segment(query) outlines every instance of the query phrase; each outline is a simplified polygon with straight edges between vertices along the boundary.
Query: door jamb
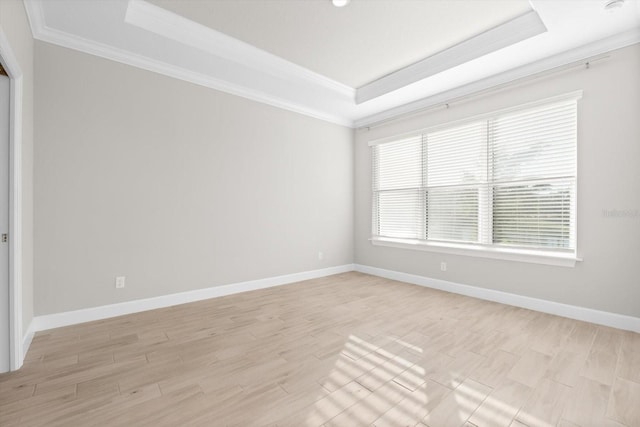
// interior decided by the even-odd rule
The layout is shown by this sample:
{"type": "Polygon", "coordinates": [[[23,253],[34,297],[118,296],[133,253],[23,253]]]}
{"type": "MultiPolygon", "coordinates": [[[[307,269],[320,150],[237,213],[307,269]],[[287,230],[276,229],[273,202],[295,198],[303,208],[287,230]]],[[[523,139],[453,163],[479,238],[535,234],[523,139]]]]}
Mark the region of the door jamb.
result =
{"type": "Polygon", "coordinates": [[[22,115],[23,93],[23,73],[3,30],[0,26],[0,59],[10,79],[10,93],[9,148],[9,305],[10,327],[10,370],[14,371],[22,366],[24,358],[24,351],[22,317],[22,115]]]}

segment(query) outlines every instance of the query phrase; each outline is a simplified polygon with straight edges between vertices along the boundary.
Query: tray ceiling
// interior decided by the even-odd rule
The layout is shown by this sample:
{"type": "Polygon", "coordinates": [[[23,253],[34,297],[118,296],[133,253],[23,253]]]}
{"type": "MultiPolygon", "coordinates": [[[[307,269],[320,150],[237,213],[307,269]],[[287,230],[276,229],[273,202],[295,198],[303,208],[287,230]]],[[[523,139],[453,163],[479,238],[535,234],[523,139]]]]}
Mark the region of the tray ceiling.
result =
{"type": "Polygon", "coordinates": [[[605,10],[603,0],[543,0],[519,1],[474,0],[442,1],[354,0],[346,7],[334,8],[329,0],[210,1],[200,0],[91,0],[24,0],[35,38],[227,92],[346,126],[363,126],[410,111],[427,107],[640,41],[640,0],[625,0],[623,7],[611,12],[605,10]]]}
{"type": "Polygon", "coordinates": [[[405,67],[494,27],[532,9],[527,0],[452,1],[448,0],[412,1],[381,1],[353,0],[347,7],[337,8],[329,0],[277,0],[257,1],[253,0],[215,1],[187,0],[150,0],[153,4],[245,42],[349,86],[357,88],[401,68],[405,67]]]}

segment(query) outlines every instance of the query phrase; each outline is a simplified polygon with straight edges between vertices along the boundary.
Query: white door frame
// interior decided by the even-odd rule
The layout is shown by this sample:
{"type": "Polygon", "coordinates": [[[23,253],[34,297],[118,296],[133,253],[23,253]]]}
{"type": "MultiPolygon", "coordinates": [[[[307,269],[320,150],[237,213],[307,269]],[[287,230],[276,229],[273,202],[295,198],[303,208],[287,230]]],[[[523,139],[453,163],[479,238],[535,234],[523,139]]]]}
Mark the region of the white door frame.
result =
{"type": "Polygon", "coordinates": [[[0,59],[10,79],[10,98],[9,147],[9,295],[10,335],[10,370],[17,370],[22,366],[24,358],[23,349],[22,304],[22,171],[22,114],[23,92],[23,73],[4,32],[0,26],[0,59]]]}

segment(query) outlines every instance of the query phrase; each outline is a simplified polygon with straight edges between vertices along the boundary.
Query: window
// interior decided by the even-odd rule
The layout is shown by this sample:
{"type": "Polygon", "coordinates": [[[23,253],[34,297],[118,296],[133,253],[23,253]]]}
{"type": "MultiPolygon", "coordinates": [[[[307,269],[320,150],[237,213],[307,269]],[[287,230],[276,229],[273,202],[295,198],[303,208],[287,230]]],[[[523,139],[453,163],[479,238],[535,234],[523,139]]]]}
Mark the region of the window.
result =
{"type": "Polygon", "coordinates": [[[540,254],[548,256],[576,256],[576,208],[577,94],[570,97],[495,114],[461,124],[446,126],[400,138],[372,143],[373,179],[373,240],[433,246],[471,248],[476,250],[540,254]]]}

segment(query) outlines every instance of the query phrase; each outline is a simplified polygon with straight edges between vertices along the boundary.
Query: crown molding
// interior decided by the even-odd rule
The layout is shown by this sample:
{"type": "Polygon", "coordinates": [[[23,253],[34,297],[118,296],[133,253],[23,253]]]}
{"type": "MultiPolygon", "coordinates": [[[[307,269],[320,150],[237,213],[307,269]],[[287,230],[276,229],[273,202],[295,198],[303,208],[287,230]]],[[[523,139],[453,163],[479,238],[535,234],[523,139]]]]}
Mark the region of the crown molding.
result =
{"type": "Polygon", "coordinates": [[[444,105],[460,98],[474,96],[510,84],[565,66],[592,58],[614,50],[626,47],[640,42],[640,28],[638,28],[587,44],[535,62],[519,67],[431,96],[368,116],[355,121],[355,128],[364,128],[379,125],[385,122],[401,118],[406,115],[412,114],[441,105],[444,105]]]}
{"type": "Polygon", "coordinates": [[[547,29],[536,11],[532,10],[506,22],[413,64],[403,68],[365,85],[356,90],[356,103],[359,104],[383,95],[462,64],[545,32],[547,29]]]}
{"type": "Polygon", "coordinates": [[[303,80],[333,92],[352,101],[355,99],[356,90],[348,86],[244,42],[167,10],[142,0],[129,0],[124,22],[150,32],[225,59],[242,64],[251,68],[280,78],[284,77],[297,80],[303,80]]]}
{"type": "MultiPolygon", "coordinates": [[[[45,21],[41,0],[26,0],[25,4],[33,35],[35,39],[136,67],[203,86],[304,115],[350,128],[354,126],[353,120],[335,115],[331,115],[269,94],[207,75],[117,48],[48,27],[45,21]]],[[[134,3],[144,3],[136,1],[134,3]]]]}
{"type": "MultiPolygon", "coordinates": [[[[477,53],[472,47],[498,55],[502,52],[494,43],[513,44],[516,39],[540,30],[540,16],[544,20],[558,12],[565,21],[572,21],[572,10],[552,8],[550,3],[540,3],[539,12],[530,12],[422,61],[388,76],[373,83],[397,83],[407,77],[415,84],[404,80],[404,86],[362,104],[356,104],[356,92],[360,100],[365,87],[354,89],[236,39],[141,0],[102,2],[118,21],[106,21],[104,25],[114,25],[109,35],[94,38],[91,31],[77,32],[76,27],[59,24],[66,21],[71,7],[67,2],[56,3],[43,0],[24,0],[34,38],[43,41],[161,74],[346,127],[367,127],[492,90],[551,72],[559,67],[599,55],[605,52],[640,42],[640,27],[526,64],[522,61],[511,62],[511,69],[473,81],[474,75],[467,66],[465,78],[456,77],[456,70],[449,74],[460,82],[451,89],[436,93],[438,79],[449,71],[441,71],[429,78],[412,73],[425,72],[426,64],[447,68],[462,60],[454,55],[456,48],[461,55],[473,55],[477,53]],[[137,43],[167,43],[167,51],[161,55],[145,50],[131,51],[126,43],[117,43],[121,34],[122,30],[137,43]],[[503,35],[508,42],[497,37],[495,31],[510,27],[513,33],[503,35]],[[432,63],[440,55],[448,61],[432,63]],[[485,44],[478,42],[481,37],[485,44]]],[[[534,47],[549,46],[554,42],[554,26],[550,31],[539,37],[531,37],[524,42],[534,47]]],[[[75,23],[100,18],[77,6],[75,23]]],[[[640,6],[635,9],[640,18],[640,6]]]]}
{"type": "Polygon", "coordinates": [[[24,4],[31,30],[33,38],[35,39],[39,39],[39,36],[43,28],[45,28],[45,23],[44,12],[41,4],[36,2],[32,0],[23,0],[24,4]]]}

